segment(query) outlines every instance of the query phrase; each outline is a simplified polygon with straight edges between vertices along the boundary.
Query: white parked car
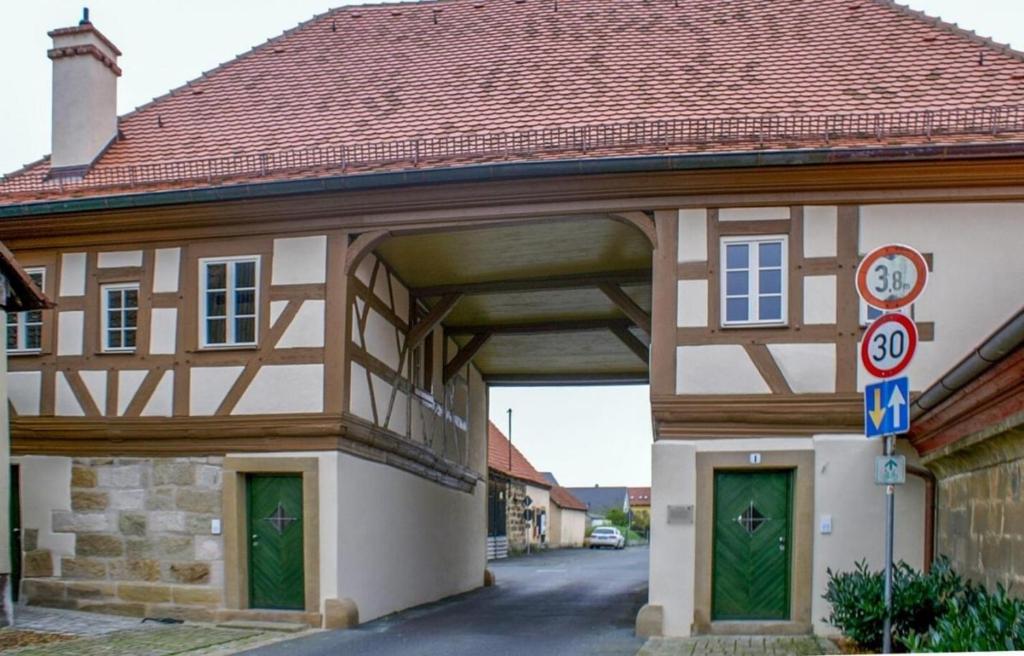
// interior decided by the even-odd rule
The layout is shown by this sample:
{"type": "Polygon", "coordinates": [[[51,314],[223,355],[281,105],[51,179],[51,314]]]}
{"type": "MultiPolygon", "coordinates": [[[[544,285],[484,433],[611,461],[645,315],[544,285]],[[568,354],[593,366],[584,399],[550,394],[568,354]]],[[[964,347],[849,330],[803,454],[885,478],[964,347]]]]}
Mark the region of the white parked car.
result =
{"type": "Polygon", "coordinates": [[[622,549],[625,545],[625,539],[619,529],[612,527],[599,527],[594,529],[591,535],[588,539],[588,545],[591,549],[607,547],[607,548],[622,549]]]}

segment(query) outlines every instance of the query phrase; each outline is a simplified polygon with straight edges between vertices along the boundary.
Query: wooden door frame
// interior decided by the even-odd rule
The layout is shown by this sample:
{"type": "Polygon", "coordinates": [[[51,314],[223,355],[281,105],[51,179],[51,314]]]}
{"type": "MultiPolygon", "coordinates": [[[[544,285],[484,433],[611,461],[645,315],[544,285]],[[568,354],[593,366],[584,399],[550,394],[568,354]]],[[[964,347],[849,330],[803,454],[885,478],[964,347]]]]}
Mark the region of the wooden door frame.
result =
{"type": "MultiPolygon", "coordinates": [[[[718,487],[717,482],[719,474],[737,474],[741,475],[770,474],[782,475],[787,478],[786,491],[786,523],[785,538],[786,564],[783,576],[785,581],[786,589],[785,602],[787,607],[785,612],[786,616],[781,621],[789,621],[792,617],[792,609],[790,603],[792,596],[792,583],[793,551],[790,546],[793,541],[793,524],[794,490],[795,473],[794,468],[766,468],[760,467],[756,469],[749,468],[741,470],[723,468],[716,468],[712,474],[713,479],[711,573],[711,589],[712,593],[710,610],[710,614],[713,622],[729,621],[737,621],[726,619],[715,619],[715,613],[714,592],[715,588],[715,548],[718,537],[718,487]]],[[[776,619],[753,619],[740,621],[780,621],[776,619]]]]}
{"type": "Polygon", "coordinates": [[[810,634],[814,628],[811,617],[813,561],[814,471],[815,454],[813,449],[782,451],[761,451],[761,464],[750,465],[749,451],[723,452],[697,452],[696,457],[696,477],[697,499],[695,551],[694,633],[777,634],[810,634]],[[712,621],[712,596],[714,481],[716,470],[751,471],[792,470],[790,543],[789,594],[790,620],[738,621],[712,621]]]}
{"type": "Polygon", "coordinates": [[[303,501],[303,556],[305,613],[320,613],[319,568],[319,506],[318,459],[305,457],[226,457],[223,464],[224,554],[225,580],[225,607],[235,609],[250,609],[249,601],[247,521],[247,499],[246,476],[250,474],[296,474],[301,476],[303,501]]]}

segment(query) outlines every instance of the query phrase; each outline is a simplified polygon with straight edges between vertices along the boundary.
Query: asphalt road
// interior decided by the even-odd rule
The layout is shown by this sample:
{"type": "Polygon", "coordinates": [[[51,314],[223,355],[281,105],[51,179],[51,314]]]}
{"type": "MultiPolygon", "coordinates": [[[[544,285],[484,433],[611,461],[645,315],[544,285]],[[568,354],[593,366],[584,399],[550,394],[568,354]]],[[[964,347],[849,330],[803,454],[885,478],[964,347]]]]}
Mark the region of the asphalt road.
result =
{"type": "Polygon", "coordinates": [[[644,642],[633,636],[634,618],[647,597],[648,549],[641,547],[618,551],[562,550],[490,563],[498,583],[493,587],[474,591],[440,602],[397,613],[363,625],[354,630],[323,632],[244,653],[263,656],[353,655],[368,656],[571,656],[576,654],[602,656],[633,656],[644,642]]]}

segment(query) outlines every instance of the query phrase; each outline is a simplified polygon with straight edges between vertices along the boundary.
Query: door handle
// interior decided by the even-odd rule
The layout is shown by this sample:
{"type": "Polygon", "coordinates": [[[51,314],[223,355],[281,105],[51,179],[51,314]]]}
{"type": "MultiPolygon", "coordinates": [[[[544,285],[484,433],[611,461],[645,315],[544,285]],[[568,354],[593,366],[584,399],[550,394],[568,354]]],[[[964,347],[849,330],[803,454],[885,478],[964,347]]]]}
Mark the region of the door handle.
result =
{"type": "Polygon", "coordinates": [[[785,537],[783,537],[785,536],[779,537],[779,550],[781,551],[785,551],[786,547],[785,537]]]}

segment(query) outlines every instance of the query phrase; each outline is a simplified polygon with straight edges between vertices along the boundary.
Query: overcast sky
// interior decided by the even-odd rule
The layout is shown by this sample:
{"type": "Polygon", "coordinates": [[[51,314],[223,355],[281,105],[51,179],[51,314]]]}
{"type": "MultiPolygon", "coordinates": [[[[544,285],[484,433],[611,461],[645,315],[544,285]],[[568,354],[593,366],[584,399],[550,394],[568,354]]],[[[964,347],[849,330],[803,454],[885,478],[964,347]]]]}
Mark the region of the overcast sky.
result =
{"type": "MultiPolygon", "coordinates": [[[[27,0],[4,0],[0,29],[0,172],[9,172],[48,153],[50,125],[50,63],[45,54],[51,43],[45,32],[77,23],[84,3],[90,7],[93,23],[121,49],[123,76],[119,81],[119,113],[125,113],[312,16],[335,6],[360,3],[323,0],[27,0]]],[[[651,430],[646,387],[619,388],[493,389],[491,417],[505,429],[507,408],[514,408],[513,440],[540,470],[553,470],[564,485],[615,484],[645,485],[649,483],[651,430]]],[[[1024,0],[912,0],[907,4],[1021,49],[1024,45],[1024,0]]]]}

